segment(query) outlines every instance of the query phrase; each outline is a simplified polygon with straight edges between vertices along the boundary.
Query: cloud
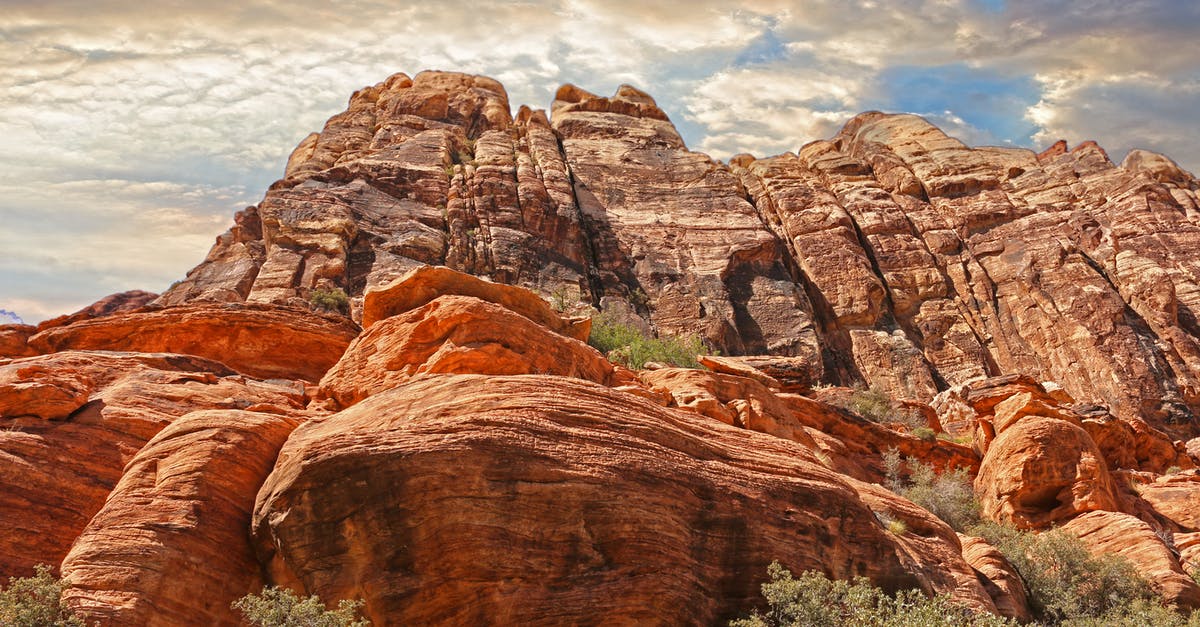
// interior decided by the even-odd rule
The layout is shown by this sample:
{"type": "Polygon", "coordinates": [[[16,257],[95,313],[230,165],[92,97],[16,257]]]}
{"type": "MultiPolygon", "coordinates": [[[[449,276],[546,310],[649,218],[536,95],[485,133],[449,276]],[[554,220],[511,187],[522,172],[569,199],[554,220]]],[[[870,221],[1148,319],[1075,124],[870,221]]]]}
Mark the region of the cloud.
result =
{"type": "Polygon", "coordinates": [[[235,211],[259,198],[298,141],[344,107],[350,92],[397,72],[436,68],[488,74],[505,83],[512,103],[547,107],[557,86],[568,81],[600,94],[630,82],[652,93],[693,147],[723,158],[740,151],[771,155],[832,134],[851,115],[870,108],[921,113],[970,143],[1047,143],[1058,138],[1098,140],[1116,155],[1132,145],[1166,152],[1190,169],[1200,167],[1200,152],[1190,144],[1200,63],[1200,6],[1167,0],[1134,2],[1103,1],[859,0],[579,0],[507,2],[444,0],[436,4],[369,1],[263,0],[230,4],[7,0],[0,21],[0,203],[6,261],[0,263],[0,304],[32,320],[125,288],[159,289],[199,260],[235,211]]]}

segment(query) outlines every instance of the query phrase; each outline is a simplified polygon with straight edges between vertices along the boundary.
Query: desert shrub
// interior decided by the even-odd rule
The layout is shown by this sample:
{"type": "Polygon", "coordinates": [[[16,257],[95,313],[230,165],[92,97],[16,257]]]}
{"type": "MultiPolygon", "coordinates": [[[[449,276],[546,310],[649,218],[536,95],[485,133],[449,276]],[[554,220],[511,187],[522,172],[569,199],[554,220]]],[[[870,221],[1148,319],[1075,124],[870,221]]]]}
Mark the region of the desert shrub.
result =
{"type": "Polygon", "coordinates": [[[328,610],[317,595],[301,598],[290,590],[271,586],[263,589],[260,594],[249,594],[232,603],[232,608],[240,611],[247,622],[257,627],[367,627],[371,621],[358,619],[358,610],[364,605],[363,601],[341,600],[337,610],[328,610]]]}
{"type": "Polygon", "coordinates": [[[1154,600],[1140,599],[1114,607],[1102,615],[1067,619],[1060,624],[1064,627],[1200,627],[1200,611],[1193,612],[1190,617],[1186,617],[1154,600]]]}
{"type": "Polygon", "coordinates": [[[911,473],[907,482],[901,478],[901,470],[904,463],[898,450],[893,447],[883,453],[883,465],[886,486],[894,492],[906,498],[932,513],[959,532],[966,532],[981,522],[981,509],[967,470],[961,468],[938,474],[932,466],[911,458],[906,459],[911,473]]]}
{"type": "Polygon", "coordinates": [[[61,606],[60,599],[63,591],[67,586],[59,579],[52,575],[50,567],[45,565],[37,565],[34,576],[23,578],[10,578],[8,588],[0,589],[0,625],[7,627],[83,627],[83,621],[61,606]]]}
{"type": "Polygon", "coordinates": [[[937,434],[931,427],[924,426],[913,429],[912,434],[922,440],[929,442],[935,442],[937,439],[937,434]]]}
{"type": "Polygon", "coordinates": [[[343,289],[339,288],[320,288],[312,291],[309,300],[311,304],[317,308],[325,311],[338,312],[344,314],[349,314],[349,297],[343,289]]]}
{"type": "Polygon", "coordinates": [[[1150,588],[1128,561],[1115,555],[1093,556],[1078,539],[1061,530],[1053,530],[1039,534],[1019,531],[1013,528],[988,522],[973,529],[972,534],[980,535],[1002,552],[1024,580],[1028,591],[1031,608],[1040,620],[1049,625],[1088,625],[1090,621],[1127,612],[1151,611],[1138,602],[1149,602],[1153,596],[1150,588]]]}
{"type": "Polygon", "coordinates": [[[906,498],[932,513],[959,532],[964,532],[981,522],[981,509],[973,487],[972,481],[966,469],[960,468],[938,474],[931,465],[909,459],[911,472],[909,484],[903,487],[899,493],[906,498]]]}
{"type": "Polygon", "coordinates": [[[769,607],[765,613],[754,612],[750,617],[730,622],[732,627],[791,627],[795,626],[862,627],[872,626],[891,627],[988,627],[1016,624],[1005,619],[988,614],[976,614],[956,605],[946,596],[927,597],[917,590],[908,590],[891,597],[862,577],[849,581],[831,580],[820,573],[809,571],[797,577],[776,562],[767,568],[770,580],[762,585],[762,593],[769,607]]]}
{"type": "Polygon", "coordinates": [[[678,337],[669,336],[654,338],[646,335],[634,326],[623,323],[609,314],[601,313],[593,318],[589,344],[606,355],[611,360],[632,369],[640,369],[648,362],[659,362],[682,367],[693,368],[699,367],[696,356],[709,353],[702,341],[696,336],[678,337]]]}
{"type": "Polygon", "coordinates": [[[898,407],[890,395],[877,387],[865,388],[858,387],[854,389],[850,396],[837,404],[842,407],[868,420],[878,423],[898,423],[902,424],[919,437],[927,437],[936,439],[936,434],[929,428],[926,419],[918,413],[904,410],[898,407]]]}

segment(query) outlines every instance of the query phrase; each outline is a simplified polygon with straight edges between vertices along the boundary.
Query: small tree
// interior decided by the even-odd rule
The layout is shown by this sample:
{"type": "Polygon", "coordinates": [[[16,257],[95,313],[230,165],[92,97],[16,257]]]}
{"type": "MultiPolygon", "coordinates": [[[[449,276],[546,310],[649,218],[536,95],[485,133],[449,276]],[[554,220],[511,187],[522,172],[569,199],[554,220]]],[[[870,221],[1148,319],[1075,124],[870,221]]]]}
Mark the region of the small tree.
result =
{"type": "Polygon", "coordinates": [[[67,586],[59,579],[52,575],[50,567],[45,565],[37,565],[35,569],[35,576],[25,578],[10,578],[7,589],[0,589],[0,625],[7,627],[84,627],[83,621],[61,606],[61,594],[67,586]]]}
{"type": "Polygon", "coordinates": [[[317,595],[301,598],[290,590],[271,586],[263,589],[260,594],[249,594],[232,603],[232,608],[241,612],[247,622],[257,627],[368,627],[371,621],[358,619],[358,611],[365,603],[361,600],[356,601],[344,600],[340,601],[337,610],[328,610],[317,595]]]}

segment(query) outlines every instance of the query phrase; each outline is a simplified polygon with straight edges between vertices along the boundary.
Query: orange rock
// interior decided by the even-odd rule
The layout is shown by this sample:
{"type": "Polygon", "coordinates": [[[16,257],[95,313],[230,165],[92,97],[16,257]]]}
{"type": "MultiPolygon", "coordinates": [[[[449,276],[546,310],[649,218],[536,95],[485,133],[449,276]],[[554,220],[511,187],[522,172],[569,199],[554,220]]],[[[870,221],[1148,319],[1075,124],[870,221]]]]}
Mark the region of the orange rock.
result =
{"type": "Polygon", "coordinates": [[[226,410],[193,412],[177,420],[160,432],[133,458],[102,509],[89,522],[62,563],[63,578],[70,584],[63,602],[87,623],[138,625],[242,625],[241,616],[229,607],[233,601],[262,587],[260,570],[247,532],[256,493],[273,466],[279,449],[298,422],[295,418],[247,411],[226,410]]]}
{"type": "Polygon", "coordinates": [[[776,559],[795,572],[814,568],[839,578],[862,574],[888,589],[918,585],[949,594],[936,564],[921,564],[886,531],[849,485],[819,464],[809,451],[791,442],[687,415],[578,379],[542,376],[495,377],[435,374],[413,380],[318,422],[306,423],[293,432],[259,495],[253,526],[256,545],[271,582],[318,594],[326,600],[361,597],[372,621],[418,624],[493,621],[504,623],[651,622],[711,624],[732,618],[756,604],[766,564],[776,559]]]}
{"type": "Polygon", "coordinates": [[[984,580],[983,585],[996,605],[999,615],[1017,620],[1024,624],[1032,621],[1033,616],[1029,607],[1026,589],[1020,575],[1002,553],[982,538],[959,534],[963,557],[984,580]]]}
{"type": "Polygon", "coordinates": [[[1158,478],[1156,482],[1140,483],[1136,486],[1138,495],[1151,506],[1156,514],[1170,521],[1186,532],[1200,532],[1200,476],[1193,472],[1158,478]]]}
{"type": "Polygon", "coordinates": [[[31,325],[0,325],[0,358],[32,356],[38,353],[28,345],[28,339],[37,332],[37,328],[31,325]]]}
{"type": "Polygon", "coordinates": [[[362,325],[366,330],[381,320],[416,309],[441,296],[450,295],[468,296],[499,305],[559,334],[586,342],[591,328],[590,319],[565,319],[538,295],[527,289],[487,281],[443,267],[423,266],[414,269],[387,285],[367,291],[364,296],[362,325]]]}
{"type": "Polygon", "coordinates": [[[405,313],[389,317],[373,325],[352,343],[342,358],[321,381],[322,394],[346,407],[416,376],[429,373],[468,373],[502,375],[525,374],[553,374],[580,378],[604,384],[610,383],[614,367],[599,352],[581,341],[559,335],[500,305],[468,296],[442,296],[405,313]]]}
{"type": "Polygon", "coordinates": [[[1118,511],[1120,507],[1114,482],[1107,469],[1100,450],[1083,429],[1070,422],[1053,418],[1029,416],[996,436],[983,458],[975,484],[985,516],[997,521],[1009,522],[1021,529],[1045,527],[1083,512],[1098,510],[1118,511]]]}
{"type": "Polygon", "coordinates": [[[333,365],[358,332],[358,327],[344,317],[319,315],[306,310],[279,306],[231,304],[197,304],[159,309],[145,309],[134,312],[80,321],[66,326],[47,329],[29,338],[30,345],[43,353],[66,350],[95,350],[174,353],[194,355],[213,359],[248,375],[264,378],[297,378],[316,381],[333,365]]]}
{"type": "MultiPolygon", "coordinates": [[[[0,577],[31,575],[36,564],[59,564],[78,534],[102,505],[128,462],[150,438],[177,417],[198,409],[237,408],[258,403],[295,410],[303,407],[303,390],[286,384],[257,382],[236,375],[219,363],[192,356],[88,352],[62,352],[14,361],[0,368],[0,379],[23,371],[42,383],[67,380],[89,391],[84,403],[65,420],[49,420],[20,408],[0,418],[0,577]]],[[[13,407],[11,386],[0,385],[0,406],[13,407]]]]}
{"type": "Polygon", "coordinates": [[[1124,513],[1105,511],[1094,511],[1078,516],[1062,526],[1063,530],[1080,538],[1092,553],[1099,555],[1118,555],[1130,561],[1137,572],[1147,579],[1153,587],[1166,602],[1184,609],[1200,608],[1200,587],[1182,569],[1176,557],[1149,525],[1133,516],[1124,513]]]}

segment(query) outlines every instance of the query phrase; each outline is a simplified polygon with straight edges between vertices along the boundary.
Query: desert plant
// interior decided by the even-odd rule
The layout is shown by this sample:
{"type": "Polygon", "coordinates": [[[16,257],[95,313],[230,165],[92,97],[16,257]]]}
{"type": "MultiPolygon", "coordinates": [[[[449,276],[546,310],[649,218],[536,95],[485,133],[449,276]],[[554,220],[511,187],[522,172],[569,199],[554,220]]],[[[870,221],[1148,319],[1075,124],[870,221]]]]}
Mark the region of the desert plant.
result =
{"type": "Polygon", "coordinates": [[[62,580],[54,577],[49,566],[37,565],[34,576],[22,578],[10,578],[8,588],[0,589],[0,625],[7,627],[83,627],[84,622],[62,606],[60,601],[63,590],[67,587],[62,580]]]}
{"type": "Polygon", "coordinates": [[[899,423],[919,437],[926,436],[936,438],[936,434],[929,428],[926,419],[918,413],[904,410],[898,407],[894,400],[888,393],[877,387],[864,388],[856,386],[848,398],[836,403],[840,406],[868,420],[878,423],[899,423]]]}
{"type": "Polygon", "coordinates": [[[650,337],[635,327],[620,321],[605,312],[593,317],[591,332],[588,343],[614,361],[632,369],[640,369],[648,362],[659,362],[682,367],[698,368],[697,355],[707,354],[708,351],[701,340],[696,336],[678,337],[650,337]]]}
{"type": "Polygon", "coordinates": [[[921,426],[913,429],[912,434],[923,441],[934,442],[937,440],[937,434],[933,429],[927,426],[921,426]]]}
{"type": "Polygon", "coordinates": [[[809,571],[796,577],[776,561],[767,568],[770,579],[760,587],[768,606],[766,613],[755,612],[748,618],[732,621],[730,627],[798,627],[802,626],[855,627],[879,626],[886,627],[988,627],[1014,625],[1011,621],[989,614],[975,614],[957,605],[947,596],[927,597],[917,590],[908,590],[891,597],[862,577],[849,581],[831,580],[820,573],[809,571]]]}
{"type": "Polygon", "coordinates": [[[317,308],[326,311],[342,313],[344,315],[349,313],[349,298],[345,291],[339,287],[333,288],[319,288],[312,291],[310,295],[309,302],[317,308]]]}
{"type": "Polygon", "coordinates": [[[1071,624],[1086,625],[1088,620],[1097,619],[1134,608],[1137,602],[1152,600],[1151,589],[1129,562],[1115,555],[1093,556],[1078,539],[1061,530],[1053,530],[1039,534],[1021,531],[994,523],[985,523],[972,530],[973,535],[980,535],[1002,552],[1021,576],[1027,587],[1031,606],[1038,618],[1048,625],[1071,624]]]}
{"type": "Polygon", "coordinates": [[[972,481],[966,469],[960,468],[938,474],[931,465],[910,459],[910,483],[902,488],[900,494],[937,516],[957,531],[964,532],[980,522],[981,509],[973,487],[972,481]]]}
{"type": "Polygon", "coordinates": [[[241,612],[247,622],[257,627],[367,627],[371,621],[358,619],[358,611],[364,604],[362,600],[355,601],[345,600],[339,601],[337,610],[329,610],[317,595],[301,598],[290,590],[271,586],[265,588],[258,594],[249,594],[233,602],[231,607],[241,612]]]}

